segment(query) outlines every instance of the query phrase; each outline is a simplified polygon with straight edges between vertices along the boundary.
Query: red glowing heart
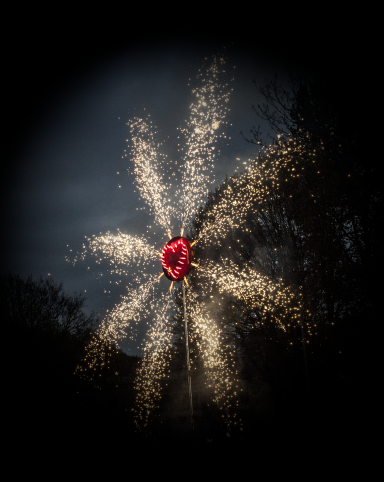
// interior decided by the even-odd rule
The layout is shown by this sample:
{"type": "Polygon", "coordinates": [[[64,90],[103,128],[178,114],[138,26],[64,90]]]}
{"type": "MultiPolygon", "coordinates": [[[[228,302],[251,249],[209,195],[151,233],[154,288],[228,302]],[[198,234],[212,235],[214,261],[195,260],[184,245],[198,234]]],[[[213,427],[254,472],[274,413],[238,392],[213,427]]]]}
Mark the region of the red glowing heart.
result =
{"type": "Polygon", "coordinates": [[[164,273],[170,281],[181,281],[188,273],[190,269],[192,260],[191,251],[191,246],[189,242],[186,238],[178,236],[179,237],[172,238],[164,247],[161,255],[161,259],[164,273]]]}

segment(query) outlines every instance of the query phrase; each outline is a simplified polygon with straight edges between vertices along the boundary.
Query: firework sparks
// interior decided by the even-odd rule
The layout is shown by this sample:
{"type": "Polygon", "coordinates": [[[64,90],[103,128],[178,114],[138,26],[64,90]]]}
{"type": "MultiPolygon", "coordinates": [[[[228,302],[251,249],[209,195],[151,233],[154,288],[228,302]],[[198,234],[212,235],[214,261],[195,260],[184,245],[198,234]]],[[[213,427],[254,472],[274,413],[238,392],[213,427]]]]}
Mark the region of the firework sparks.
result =
{"type": "Polygon", "coordinates": [[[81,364],[77,367],[76,372],[92,380],[94,368],[105,365],[106,361],[106,344],[111,347],[112,341],[118,348],[121,341],[128,337],[133,340],[135,335],[135,325],[137,325],[144,314],[149,315],[148,300],[152,298],[154,293],[154,288],[160,278],[157,276],[152,276],[147,282],[139,286],[136,290],[132,290],[127,296],[123,296],[121,302],[110,312],[104,318],[97,332],[93,337],[86,349],[86,354],[81,364]]]}
{"type": "MultiPolygon", "coordinates": [[[[105,257],[110,260],[111,272],[121,276],[128,275],[128,268],[134,266],[143,275],[147,266],[160,256],[165,274],[173,281],[185,280],[191,264],[191,246],[183,235],[184,230],[208,193],[208,187],[212,180],[212,173],[217,139],[222,136],[219,130],[225,123],[229,93],[228,84],[220,80],[225,75],[224,60],[216,58],[208,69],[199,71],[198,78],[200,86],[192,91],[194,99],[190,107],[190,117],[181,132],[185,139],[182,165],[180,169],[181,181],[178,190],[164,180],[166,156],[159,154],[151,122],[147,119],[135,118],[129,123],[132,141],[131,150],[136,185],[142,198],[155,218],[155,222],[164,229],[166,234],[171,238],[173,218],[181,225],[181,236],[167,243],[162,253],[158,253],[143,237],[129,236],[118,231],[117,235],[108,234],[86,238],[81,256],[74,260],[83,259],[90,253],[100,264],[105,257]],[[170,202],[174,195],[178,201],[176,206],[170,202]]],[[[160,300],[152,302],[151,312],[147,302],[154,299],[154,288],[159,279],[158,275],[151,278],[135,290],[131,290],[113,310],[107,314],[89,345],[83,362],[77,371],[92,377],[92,369],[99,364],[105,364],[106,347],[114,343],[117,347],[124,337],[133,336],[133,328],[144,314],[149,318],[154,313],[154,324],[147,334],[147,341],[144,347],[144,357],[136,378],[137,397],[135,419],[138,426],[146,425],[160,396],[161,379],[168,364],[167,357],[170,348],[172,329],[168,320],[174,294],[161,295],[160,300]]],[[[227,361],[220,359],[219,339],[217,332],[211,328],[213,323],[207,323],[200,328],[207,347],[215,339],[207,353],[207,368],[223,367],[227,361]],[[221,361],[214,362],[215,356],[221,361]]],[[[202,323],[204,318],[201,313],[197,315],[191,312],[192,319],[202,323]]],[[[215,395],[217,403],[222,399],[218,394],[221,385],[217,385],[215,395]]]]}
{"type": "Polygon", "coordinates": [[[205,385],[208,393],[212,393],[212,402],[216,403],[223,412],[224,421],[229,431],[233,424],[239,423],[240,427],[243,425],[240,418],[238,423],[236,419],[238,402],[236,396],[239,380],[235,372],[234,352],[228,347],[223,347],[223,330],[209,313],[208,307],[202,301],[198,304],[194,301],[192,291],[188,292],[188,310],[191,323],[190,327],[192,340],[196,343],[198,350],[198,355],[203,362],[204,368],[206,375],[205,385]]]}
{"type": "Polygon", "coordinates": [[[278,283],[274,283],[266,277],[261,275],[251,268],[245,269],[240,269],[233,261],[229,260],[219,264],[215,264],[210,262],[206,263],[206,270],[211,282],[215,284],[219,289],[220,293],[226,292],[236,298],[246,302],[247,306],[252,308],[257,307],[262,317],[265,318],[267,314],[271,317],[271,321],[275,322],[280,327],[284,328],[283,322],[287,319],[300,322],[300,306],[294,294],[290,291],[288,287],[278,283]]]}
{"type": "Polygon", "coordinates": [[[96,262],[99,263],[105,259],[109,259],[110,264],[112,267],[111,271],[121,275],[128,275],[126,268],[134,266],[148,266],[150,262],[157,259],[158,255],[153,247],[142,237],[133,236],[121,233],[118,229],[118,235],[112,235],[109,231],[104,235],[86,238],[81,255],[74,259],[74,264],[80,260],[84,260],[89,253],[96,258],[96,262]]]}
{"type": "Polygon", "coordinates": [[[300,159],[309,154],[315,163],[316,151],[304,152],[305,147],[301,143],[290,137],[287,142],[279,141],[265,149],[252,164],[249,170],[238,177],[232,179],[233,182],[227,184],[220,193],[220,198],[216,204],[212,206],[209,218],[202,225],[199,232],[199,241],[203,244],[208,244],[215,242],[219,244],[229,226],[233,228],[238,227],[245,218],[247,213],[258,205],[262,205],[270,197],[273,190],[278,190],[281,182],[287,182],[288,178],[281,180],[279,175],[283,168],[288,174],[290,179],[301,176],[296,167],[300,159]]]}
{"type": "Polygon", "coordinates": [[[172,327],[169,321],[169,313],[174,300],[171,292],[162,296],[156,304],[156,317],[152,326],[147,335],[148,341],[144,348],[144,356],[138,371],[135,383],[135,388],[137,392],[135,411],[135,423],[138,428],[146,427],[150,416],[155,409],[160,398],[162,389],[161,382],[164,377],[170,361],[169,356],[173,332],[172,327]]]}
{"type": "Polygon", "coordinates": [[[169,190],[171,186],[164,182],[163,176],[161,172],[161,168],[164,162],[164,157],[159,156],[154,139],[154,135],[147,121],[142,119],[136,118],[130,125],[132,141],[132,157],[134,164],[134,168],[135,180],[142,198],[148,206],[150,213],[154,214],[156,222],[165,229],[167,233],[171,231],[171,221],[174,210],[168,201],[170,194],[169,190]]]}
{"type": "MultiPolygon", "coordinates": [[[[181,223],[184,227],[203,202],[208,192],[208,186],[215,156],[215,144],[220,136],[219,129],[225,122],[229,97],[228,84],[219,82],[219,78],[222,73],[217,62],[205,71],[200,71],[198,76],[202,82],[202,86],[192,91],[195,99],[190,107],[191,115],[186,127],[180,130],[186,139],[186,149],[182,171],[182,177],[181,188],[177,191],[177,195],[180,200],[180,215],[181,223]]],[[[222,58],[219,63],[225,63],[222,58]]]]}
{"type": "MultiPolygon", "coordinates": [[[[183,238],[184,231],[207,195],[215,156],[215,144],[222,135],[219,130],[225,123],[229,93],[228,84],[220,80],[223,74],[224,59],[214,58],[213,64],[206,70],[198,73],[200,87],[193,90],[194,100],[190,107],[190,119],[181,131],[185,139],[183,162],[180,169],[181,181],[178,190],[165,181],[165,156],[159,154],[150,120],[135,118],[130,124],[132,142],[131,151],[136,185],[156,223],[163,228],[170,239],[160,254],[142,237],[129,236],[120,232],[87,238],[80,259],[91,253],[99,263],[105,258],[110,259],[111,271],[122,277],[129,274],[127,269],[133,266],[149,279],[127,295],[103,320],[98,332],[89,345],[83,362],[76,371],[90,377],[94,366],[105,363],[106,346],[117,345],[127,336],[133,336],[134,328],[143,316],[154,320],[147,334],[142,363],[138,370],[135,385],[137,390],[135,420],[138,427],[146,426],[161,396],[161,382],[169,363],[169,354],[171,350],[172,330],[169,313],[174,305],[174,295],[171,291],[155,300],[154,289],[159,280],[159,275],[149,276],[144,269],[157,258],[161,262],[164,274],[173,282],[185,280],[192,262],[191,256],[193,244],[183,238]],[[178,223],[182,235],[172,239],[173,219],[178,223]],[[179,203],[170,202],[175,195],[179,203]]],[[[216,241],[220,246],[220,239],[227,225],[237,226],[248,210],[251,202],[265,200],[272,187],[278,187],[278,172],[281,166],[294,162],[294,153],[298,148],[293,141],[292,148],[283,153],[273,147],[259,164],[255,163],[246,176],[240,176],[235,184],[224,189],[220,202],[214,206],[212,218],[205,221],[200,230],[199,241],[203,246],[216,241]]],[[[238,379],[235,372],[233,351],[222,344],[222,330],[210,314],[207,306],[193,303],[188,293],[188,313],[192,336],[198,347],[207,375],[206,385],[212,389],[212,400],[226,412],[225,420],[228,427],[236,423],[235,402],[238,379]]],[[[233,263],[219,265],[207,264],[205,271],[208,275],[207,291],[215,284],[221,292],[226,291],[239,298],[254,303],[261,301],[266,310],[272,310],[272,305],[288,306],[292,298],[290,293],[254,272],[250,272],[246,279],[233,263]]]]}

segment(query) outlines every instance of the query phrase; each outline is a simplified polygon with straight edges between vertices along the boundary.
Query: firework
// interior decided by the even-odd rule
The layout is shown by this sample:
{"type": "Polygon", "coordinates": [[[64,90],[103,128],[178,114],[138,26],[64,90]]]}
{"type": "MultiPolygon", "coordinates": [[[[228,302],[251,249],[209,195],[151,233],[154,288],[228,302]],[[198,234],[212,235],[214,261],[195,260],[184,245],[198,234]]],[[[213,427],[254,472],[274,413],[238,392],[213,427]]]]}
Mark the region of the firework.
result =
{"type": "MultiPolygon", "coordinates": [[[[87,238],[80,259],[91,253],[99,263],[105,258],[110,259],[111,271],[121,277],[129,274],[129,268],[133,267],[148,280],[128,293],[116,307],[106,315],[88,348],[85,358],[76,371],[91,377],[92,369],[99,363],[105,363],[106,346],[118,345],[124,338],[133,336],[134,328],[143,316],[153,320],[144,347],[144,356],[136,378],[135,387],[137,391],[135,414],[135,421],[138,427],[146,426],[161,396],[161,383],[169,364],[169,355],[172,345],[172,326],[170,315],[174,302],[174,293],[170,291],[155,298],[155,289],[160,275],[149,276],[145,271],[146,267],[155,260],[159,259],[159,267],[172,283],[181,281],[187,285],[187,276],[193,264],[193,246],[183,234],[200,205],[204,203],[212,178],[211,173],[216,154],[215,146],[225,121],[230,91],[227,83],[222,80],[224,73],[224,59],[215,57],[211,66],[198,73],[199,87],[192,91],[193,101],[190,107],[190,118],[181,132],[185,139],[180,170],[181,182],[176,188],[165,181],[166,156],[160,154],[151,123],[148,119],[135,118],[129,123],[131,135],[131,157],[135,179],[140,195],[168,239],[161,252],[157,252],[143,237],[134,237],[120,232],[87,238]],[[178,225],[180,236],[171,237],[175,221],[178,225]]],[[[294,143],[284,154],[274,147],[255,163],[249,172],[224,188],[219,202],[214,206],[211,218],[206,219],[200,229],[198,242],[203,247],[215,242],[219,247],[225,228],[239,226],[251,204],[258,201],[263,202],[269,195],[272,187],[278,187],[278,174],[280,167],[292,164],[298,147],[294,143]]],[[[238,385],[233,350],[222,345],[222,328],[215,320],[207,305],[192,303],[191,288],[187,294],[187,312],[193,340],[197,343],[207,376],[205,385],[212,390],[212,400],[226,413],[225,420],[228,428],[234,423],[238,385]]],[[[208,280],[204,288],[208,291],[214,286],[250,303],[262,303],[266,310],[271,310],[276,303],[288,308],[293,298],[288,291],[251,271],[246,277],[232,262],[219,264],[207,263],[204,269],[208,280]]]]}

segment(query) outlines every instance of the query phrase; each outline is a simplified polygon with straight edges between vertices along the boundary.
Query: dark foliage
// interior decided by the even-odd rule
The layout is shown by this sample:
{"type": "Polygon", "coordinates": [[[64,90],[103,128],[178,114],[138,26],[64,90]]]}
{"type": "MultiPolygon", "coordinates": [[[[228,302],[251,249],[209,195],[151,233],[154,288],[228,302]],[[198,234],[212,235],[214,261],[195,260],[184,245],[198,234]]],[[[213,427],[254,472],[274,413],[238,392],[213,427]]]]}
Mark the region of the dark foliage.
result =
{"type": "Polygon", "coordinates": [[[73,372],[83,353],[85,344],[98,321],[94,314],[86,315],[83,311],[85,299],[76,293],[71,296],[64,293],[62,284],[56,284],[51,278],[34,280],[30,277],[23,279],[16,274],[3,275],[0,281],[0,309],[3,332],[3,351],[5,355],[7,370],[3,379],[6,389],[6,398],[8,410],[14,419],[15,425],[26,430],[50,428],[54,431],[65,426],[76,414],[76,388],[73,377],[73,372]]]}
{"type": "Polygon", "coordinates": [[[6,362],[3,382],[6,415],[12,420],[7,436],[12,439],[19,437],[27,440],[38,435],[41,439],[41,446],[47,448],[51,444],[59,446],[69,437],[73,444],[80,438],[100,437],[116,433],[117,427],[124,426],[126,430],[132,429],[131,408],[133,401],[133,375],[138,361],[137,357],[130,357],[111,346],[107,354],[109,362],[107,368],[94,374],[97,380],[90,383],[73,374],[84,355],[85,348],[98,324],[98,320],[94,314],[88,315],[84,312],[85,298],[78,294],[69,295],[64,292],[62,284],[56,284],[51,278],[34,280],[30,277],[23,279],[13,274],[8,274],[0,279],[0,309],[3,332],[3,352],[6,362]]]}
{"type": "MultiPolygon", "coordinates": [[[[270,185],[270,194],[264,202],[255,202],[238,230],[229,229],[220,249],[214,246],[201,252],[195,247],[201,263],[206,259],[219,261],[220,255],[231,259],[243,269],[251,267],[275,282],[281,282],[303,300],[301,313],[305,330],[286,321],[284,331],[267,321],[268,315],[260,315],[257,306],[250,306],[227,296],[226,325],[233,327],[234,340],[244,361],[243,376],[252,384],[267,381],[273,389],[277,407],[299,407],[299,412],[310,417],[322,407],[324,417],[333,413],[350,414],[365,396],[367,360],[368,353],[364,339],[377,315],[379,288],[375,271],[379,257],[382,202],[382,181],[375,161],[367,157],[359,138],[358,126],[350,120],[343,97],[320,78],[310,81],[293,81],[289,92],[279,86],[276,79],[260,90],[267,102],[256,110],[260,116],[269,122],[274,133],[275,157],[293,145],[300,146],[291,163],[279,173],[279,187],[270,185]],[[298,175],[292,177],[292,167],[298,175]]],[[[213,215],[212,207],[218,202],[226,185],[231,184],[234,194],[238,185],[233,178],[217,188],[195,220],[194,226],[197,234],[204,219],[213,215]]],[[[261,146],[265,143],[258,128],[249,141],[261,146]]],[[[262,151],[253,163],[266,164],[270,161],[262,151]]]]}

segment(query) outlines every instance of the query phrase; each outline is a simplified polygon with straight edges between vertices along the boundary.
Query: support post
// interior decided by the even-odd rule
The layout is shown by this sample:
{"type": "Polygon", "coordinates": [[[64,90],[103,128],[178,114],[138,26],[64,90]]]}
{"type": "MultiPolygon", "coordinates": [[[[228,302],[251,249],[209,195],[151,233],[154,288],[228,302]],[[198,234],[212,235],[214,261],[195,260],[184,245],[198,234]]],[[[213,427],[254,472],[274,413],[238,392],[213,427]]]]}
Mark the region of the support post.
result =
{"type": "Polygon", "coordinates": [[[187,326],[186,300],[185,297],[185,284],[183,279],[182,284],[183,299],[184,315],[185,332],[186,348],[186,359],[187,363],[188,383],[189,396],[190,414],[191,417],[192,431],[194,427],[193,416],[193,409],[192,396],[191,377],[191,373],[189,355],[188,331],[187,326]]]}
{"type": "Polygon", "coordinates": [[[299,304],[300,302],[300,323],[302,340],[302,344],[304,364],[305,379],[306,385],[306,389],[307,399],[309,399],[310,392],[309,387],[309,377],[307,357],[306,334],[304,322],[303,310],[302,310],[301,287],[299,287],[297,291],[296,289],[296,294],[298,294],[299,304]]]}

